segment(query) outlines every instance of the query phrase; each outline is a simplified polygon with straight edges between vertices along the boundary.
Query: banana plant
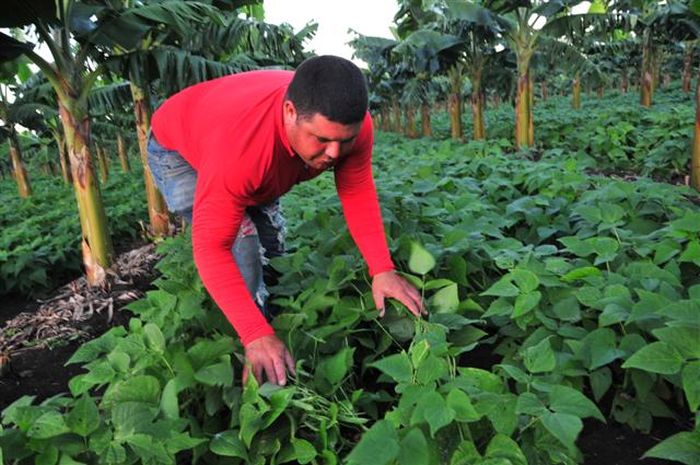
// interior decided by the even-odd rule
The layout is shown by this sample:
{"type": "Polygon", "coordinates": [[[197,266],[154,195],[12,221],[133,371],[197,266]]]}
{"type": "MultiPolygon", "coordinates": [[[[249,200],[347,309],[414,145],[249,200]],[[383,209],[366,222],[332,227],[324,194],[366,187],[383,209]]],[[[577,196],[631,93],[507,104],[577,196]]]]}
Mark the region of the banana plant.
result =
{"type": "Polygon", "coordinates": [[[443,73],[459,60],[460,48],[464,42],[458,37],[432,30],[421,29],[411,33],[394,48],[393,52],[399,62],[401,62],[409,77],[403,93],[402,99],[406,109],[405,113],[407,118],[407,136],[412,137],[417,137],[414,115],[416,107],[420,106],[423,126],[423,135],[426,136],[432,133],[430,121],[430,105],[433,92],[432,77],[439,73],[443,73]]]}
{"type": "Polygon", "coordinates": [[[526,147],[534,144],[534,123],[532,113],[530,62],[540,43],[542,37],[559,31],[564,21],[574,22],[584,16],[591,14],[573,14],[572,9],[580,0],[523,1],[517,0],[492,0],[481,3],[476,3],[465,0],[447,0],[452,16],[457,19],[474,23],[491,29],[505,39],[506,43],[516,55],[518,80],[517,81],[515,129],[515,147],[526,147]],[[550,34],[548,26],[556,23],[556,27],[550,34]]]}
{"type": "Polygon", "coordinates": [[[19,84],[20,76],[28,77],[31,73],[26,64],[20,59],[0,64],[0,120],[3,124],[0,129],[8,143],[12,168],[20,197],[27,198],[32,195],[32,189],[22,157],[22,152],[17,133],[16,124],[25,123],[29,118],[22,118],[20,114],[26,107],[23,102],[16,100],[18,96],[16,90],[19,84]]]}

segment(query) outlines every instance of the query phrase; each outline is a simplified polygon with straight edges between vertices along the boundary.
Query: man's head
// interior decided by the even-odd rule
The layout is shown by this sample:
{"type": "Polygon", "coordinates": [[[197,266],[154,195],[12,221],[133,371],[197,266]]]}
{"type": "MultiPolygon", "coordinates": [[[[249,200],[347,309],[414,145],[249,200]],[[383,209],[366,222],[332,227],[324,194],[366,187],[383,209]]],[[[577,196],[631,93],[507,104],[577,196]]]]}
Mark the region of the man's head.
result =
{"type": "Polygon", "coordinates": [[[315,169],[327,169],[335,165],[342,156],[350,151],[361,128],[368,106],[367,88],[365,79],[360,70],[351,62],[342,58],[333,56],[321,56],[308,59],[299,66],[288,88],[283,108],[285,130],[291,146],[305,163],[315,169]]]}

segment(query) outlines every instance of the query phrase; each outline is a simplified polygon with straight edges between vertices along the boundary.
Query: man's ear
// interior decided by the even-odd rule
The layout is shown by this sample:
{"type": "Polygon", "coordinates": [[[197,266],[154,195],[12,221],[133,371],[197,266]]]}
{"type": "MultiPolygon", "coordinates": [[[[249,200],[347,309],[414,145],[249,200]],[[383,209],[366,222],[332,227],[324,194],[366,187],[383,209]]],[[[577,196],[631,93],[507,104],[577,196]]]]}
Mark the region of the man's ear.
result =
{"type": "Polygon", "coordinates": [[[292,124],[296,122],[297,118],[297,112],[295,106],[291,100],[284,100],[283,105],[283,114],[285,123],[292,124]]]}

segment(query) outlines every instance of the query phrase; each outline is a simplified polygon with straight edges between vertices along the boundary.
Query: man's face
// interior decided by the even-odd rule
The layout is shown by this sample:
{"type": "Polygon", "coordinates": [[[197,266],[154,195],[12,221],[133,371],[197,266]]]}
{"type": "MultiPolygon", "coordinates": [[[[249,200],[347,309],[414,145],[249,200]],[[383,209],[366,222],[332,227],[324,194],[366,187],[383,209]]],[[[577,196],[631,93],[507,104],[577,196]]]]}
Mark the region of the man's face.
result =
{"type": "Polygon", "coordinates": [[[329,169],[336,165],[342,157],[350,152],[362,126],[362,122],[346,125],[330,121],[319,113],[314,114],[311,118],[300,118],[292,102],[287,100],[283,106],[285,130],[290,144],[295,153],[303,160],[305,164],[314,169],[323,170],[329,169]]]}

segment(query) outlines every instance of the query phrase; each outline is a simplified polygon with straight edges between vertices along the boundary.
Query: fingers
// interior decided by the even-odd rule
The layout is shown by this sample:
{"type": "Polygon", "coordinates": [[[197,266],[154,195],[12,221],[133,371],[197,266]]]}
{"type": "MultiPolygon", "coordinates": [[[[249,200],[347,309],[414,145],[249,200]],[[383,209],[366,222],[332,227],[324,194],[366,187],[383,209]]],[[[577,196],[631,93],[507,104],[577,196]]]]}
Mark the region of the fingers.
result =
{"type": "Polygon", "coordinates": [[[373,291],[373,297],[375,305],[375,306],[379,311],[379,315],[380,317],[384,317],[385,312],[384,303],[384,295],[381,293],[374,290],[373,291]]]}
{"type": "Polygon", "coordinates": [[[264,336],[254,341],[246,347],[246,365],[243,372],[243,382],[245,383],[251,371],[259,383],[263,383],[264,377],[271,383],[282,385],[286,385],[286,367],[291,373],[295,373],[294,360],[282,342],[274,336],[264,336]]]}
{"type": "Polygon", "coordinates": [[[287,368],[292,375],[296,376],[295,363],[295,362],[293,358],[289,352],[285,350],[284,355],[284,360],[287,368]]]}

